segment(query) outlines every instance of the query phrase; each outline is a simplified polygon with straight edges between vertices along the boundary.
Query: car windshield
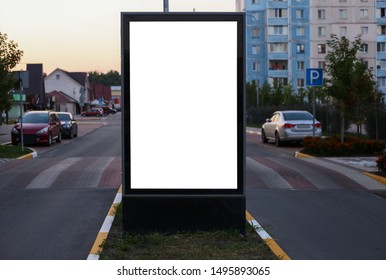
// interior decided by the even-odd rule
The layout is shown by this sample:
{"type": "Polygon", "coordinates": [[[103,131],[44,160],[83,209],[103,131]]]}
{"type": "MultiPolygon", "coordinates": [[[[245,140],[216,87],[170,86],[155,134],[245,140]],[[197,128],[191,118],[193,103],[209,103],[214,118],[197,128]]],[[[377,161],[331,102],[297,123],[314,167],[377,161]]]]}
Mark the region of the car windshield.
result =
{"type": "Polygon", "coordinates": [[[283,114],[284,118],[286,121],[301,120],[313,120],[313,116],[310,113],[306,112],[284,112],[283,114]]]}
{"type": "Polygon", "coordinates": [[[48,113],[43,113],[39,114],[27,114],[22,117],[23,123],[48,123],[48,113]]]}
{"type": "Polygon", "coordinates": [[[58,114],[58,116],[61,122],[62,121],[71,121],[71,118],[69,114],[58,114]]]}

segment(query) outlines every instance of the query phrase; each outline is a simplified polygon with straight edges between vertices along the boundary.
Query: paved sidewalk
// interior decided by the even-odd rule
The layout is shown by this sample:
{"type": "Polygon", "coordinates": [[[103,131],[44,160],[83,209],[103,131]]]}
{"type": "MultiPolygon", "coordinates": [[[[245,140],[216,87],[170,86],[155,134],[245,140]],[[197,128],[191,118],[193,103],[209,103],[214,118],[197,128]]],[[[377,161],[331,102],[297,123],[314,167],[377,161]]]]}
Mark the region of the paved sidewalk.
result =
{"type": "Polygon", "coordinates": [[[0,125],[0,144],[7,143],[7,142],[11,142],[11,133],[12,127],[15,125],[8,125],[3,123],[3,125],[0,125]]]}

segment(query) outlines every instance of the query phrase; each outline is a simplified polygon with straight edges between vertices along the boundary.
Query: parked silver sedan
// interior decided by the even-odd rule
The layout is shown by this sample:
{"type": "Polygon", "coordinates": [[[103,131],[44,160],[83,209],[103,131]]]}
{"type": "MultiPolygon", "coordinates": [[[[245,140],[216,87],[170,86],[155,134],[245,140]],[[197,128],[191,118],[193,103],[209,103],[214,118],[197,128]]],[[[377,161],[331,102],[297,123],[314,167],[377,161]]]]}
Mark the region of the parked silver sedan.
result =
{"type": "Polygon", "coordinates": [[[280,146],[283,141],[296,141],[301,142],[305,137],[310,136],[321,137],[322,133],[322,127],[320,122],[316,120],[314,126],[314,118],[312,114],[306,111],[298,111],[293,110],[293,111],[275,111],[272,117],[266,120],[262,127],[261,134],[263,143],[268,143],[269,139],[275,141],[276,146],[280,146]]]}

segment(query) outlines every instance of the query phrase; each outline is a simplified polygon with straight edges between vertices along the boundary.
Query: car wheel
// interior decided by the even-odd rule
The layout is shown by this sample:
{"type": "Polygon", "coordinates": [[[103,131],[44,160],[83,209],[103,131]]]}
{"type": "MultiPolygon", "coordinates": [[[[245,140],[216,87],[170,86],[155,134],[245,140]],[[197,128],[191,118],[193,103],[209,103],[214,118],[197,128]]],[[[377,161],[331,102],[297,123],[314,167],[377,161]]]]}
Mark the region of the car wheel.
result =
{"type": "Polygon", "coordinates": [[[278,132],[275,132],[275,144],[277,147],[281,146],[282,143],[279,136],[278,132]]]}
{"type": "Polygon", "coordinates": [[[51,146],[52,144],[52,135],[50,134],[48,135],[47,146],[51,146]]]}
{"type": "Polygon", "coordinates": [[[261,132],[262,142],[264,143],[268,143],[268,139],[265,134],[265,132],[263,129],[261,132]]]}
{"type": "Polygon", "coordinates": [[[56,140],[57,143],[60,143],[62,139],[62,137],[61,132],[60,132],[56,140]]]}

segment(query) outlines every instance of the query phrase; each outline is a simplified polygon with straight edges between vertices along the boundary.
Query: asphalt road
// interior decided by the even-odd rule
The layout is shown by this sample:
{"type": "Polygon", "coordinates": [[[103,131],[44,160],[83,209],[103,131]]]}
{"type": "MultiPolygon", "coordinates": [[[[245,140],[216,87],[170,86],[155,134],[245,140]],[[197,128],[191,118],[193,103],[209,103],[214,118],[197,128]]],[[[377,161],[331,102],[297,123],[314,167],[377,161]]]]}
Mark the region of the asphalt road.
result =
{"type": "Polygon", "coordinates": [[[120,114],[106,118],[96,126],[92,121],[81,124],[93,126],[87,133],[71,140],[64,139],[61,144],[54,144],[51,148],[41,147],[35,147],[39,154],[37,158],[29,160],[15,160],[0,165],[0,259],[16,260],[20,259],[49,260],[64,259],[79,260],[86,259],[121,183],[121,137],[120,114]]]}
{"type": "Polygon", "coordinates": [[[326,160],[316,159],[298,159],[293,157],[294,150],[300,147],[289,146],[277,148],[272,144],[262,144],[259,136],[247,133],[247,161],[246,184],[247,209],[258,222],[264,227],[291,259],[308,260],[349,260],[356,259],[363,260],[386,259],[386,202],[385,195],[386,187],[363,175],[357,170],[334,164],[326,160]]]}
{"type": "MultiPolygon", "coordinates": [[[[82,127],[87,133],[81,134],[76,138],[48,147],[35,147],[38,151],[39,157],[31,160],[15,160],[0,165],[0,259],[35,259],[39,260],[72,259],[86,259],[98,232],[113,201],[121,182],[121,140],[120,113],[97,122],[87,121],[82,124],[90,128],[82,127]]],[[[246,187],[247,209],[252,215],[270,234],[291,259],[311,260],[316,259],[386,259],[386,240],[384,236],[386,229],[386,203],[384,186],[361,174],[358,170],[352,169],[319,159],[295,159],[292,154],[300,148],[290,145],[278,148],[271,144],[263,144],[257,135],[247,133],[247,158],[246,187]]]]}

